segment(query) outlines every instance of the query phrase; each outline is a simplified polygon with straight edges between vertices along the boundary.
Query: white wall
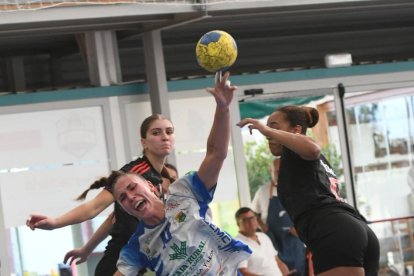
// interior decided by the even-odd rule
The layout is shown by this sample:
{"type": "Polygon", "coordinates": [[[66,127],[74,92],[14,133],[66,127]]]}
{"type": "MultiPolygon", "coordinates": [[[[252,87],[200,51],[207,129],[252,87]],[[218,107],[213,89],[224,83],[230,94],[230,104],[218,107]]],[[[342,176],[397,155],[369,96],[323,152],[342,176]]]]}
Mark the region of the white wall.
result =
{"type": "MultiPolygon", "coordinates": [[[[24,106],[20,113],[18,108],[14,108],[14,113],[1,115],[0,126],[0,164],[1,214],[7,236],[14,236],[17,242],[11,245],[8,238],[4,238],[7,246],[1,247],[9,253],[14,252],[13,256],[7,256],[8,260],[3,262],[11,272],[21,273],[20,269],[35,272],[42,274],[50,273],[51,269],[57,269],[57,264],[62,262],[64,253],[74,247],[70,228],[64,228],[50,232],[41,230],[31,231],[23,225],[30,213],[37,213],[52,216],[57,216],[80,204],[74,199],[96,179],[109,171],[110,161],[107,148],[108,140],[104,125],[102,105],[97,100],[94,107],[87,104],[83,107],[77,107],[68,102],[66,108],[57,104],[54,110],[54,104],[43,106],[38,111],[39,105],[24,106]],[[20,252],[14,247],[20,245],[20,252]]],[[[94,191],[88,197],[93,196],[94,191]]]]}
{"type": "MultiPolygon", "coordinates": [[[[24,226],[26,219],[30,213],[39,213],[55,217],[78,205],[73,199],[89,186],[94,180],[108,173],[111,168],[118,168],[124,164],[118,164],[112,152],[122,152],[121,156],[125,156],[130,160],[142,152],[139,136],[139,128],[143,119],[151,114],[148,98],[139,96],[112,100],[115,103],[119,103],[119,107],[104,100],[95,104],[91,100],[78,101],[79,105],[87,103],[85,107],[78,108],[71,103],[50,103],[45,106],[25,106],[20,113],[15,107],[10,114],[0,108],[0,145],[0,193],[3,206],[1,213],[7,231],[18,226],[20,253],[16,249],[17,244],[8,244],[8,251],[16,253],[8,258],[14,259],[17,267],[10,267],[11,271],[21,272],[19,266],[21,260],[21,269],[42,274],[48,274],[52,268],[57,268],[57,263],[62,262],[64,254],[74,246],[70,228],[65,228],[49,232],[41,230],[31,231],[24,226]],[[126,146],[118,146],[113,143],[115,135],[120,135],[126,146]],[[122,127],[113,125],[116,121],[111,117],[120,117],[122,127]],[[108,133],[109,129],[117,133],[108,133]],[[118,134],[120,128],[124,132],[118,134]]],[[[215,107],[214,99],[207,93],[192,99],[178,97],[170,102],[172,111],[171,118],[176,128],[176,142],[177,164],[180,174],[193,170],[197,170],[205,153],[206,142],[213,119],[215,107]]],[[[237,182],[231,148],[222,170],[214,202],[237,200],[238,196],[237,182]]],[[[92,191],[88,198],[92,198],[97,193],[92,191]]]]}

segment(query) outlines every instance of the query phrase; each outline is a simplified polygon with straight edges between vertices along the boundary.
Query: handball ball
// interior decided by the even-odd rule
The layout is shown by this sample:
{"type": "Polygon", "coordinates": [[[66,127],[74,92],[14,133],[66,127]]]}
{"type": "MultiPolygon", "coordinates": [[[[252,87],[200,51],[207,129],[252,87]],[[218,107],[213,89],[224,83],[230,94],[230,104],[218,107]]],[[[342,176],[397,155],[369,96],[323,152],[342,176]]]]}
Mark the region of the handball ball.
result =
{"type": "Polygon", "coordinates": [[[224,71],[228,69],[236,60],[238,51],[237,46],[235,41],[231,35],[223,31],[219,30],[215,30],[207,33],[202,36],[198,42],[196,46],[196,54],[197,60],[200,66],[206,70],[213,73],[220,71],[224,71]]]}

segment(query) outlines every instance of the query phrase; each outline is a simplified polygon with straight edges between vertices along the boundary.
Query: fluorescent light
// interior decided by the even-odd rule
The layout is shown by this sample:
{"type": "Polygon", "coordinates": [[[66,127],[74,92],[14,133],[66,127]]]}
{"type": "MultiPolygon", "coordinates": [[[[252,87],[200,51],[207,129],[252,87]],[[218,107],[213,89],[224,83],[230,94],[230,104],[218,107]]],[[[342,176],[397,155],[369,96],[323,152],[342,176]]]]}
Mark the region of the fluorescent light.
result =
{"type": "Polygon", "coordinates": [[[346,67],[352,65],[352,57],[350,53],[339,53],[335,54],[329,54],[325,55],[325,66],[328,68],[342,67],[346,67]]]}

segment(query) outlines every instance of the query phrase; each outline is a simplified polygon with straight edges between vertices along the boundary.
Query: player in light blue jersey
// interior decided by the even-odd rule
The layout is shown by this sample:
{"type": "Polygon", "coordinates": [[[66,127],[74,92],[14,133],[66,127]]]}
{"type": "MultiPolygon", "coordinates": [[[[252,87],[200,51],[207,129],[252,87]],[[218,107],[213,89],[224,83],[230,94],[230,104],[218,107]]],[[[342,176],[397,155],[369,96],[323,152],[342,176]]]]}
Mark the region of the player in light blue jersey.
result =
{"type": "Polygon", "coordinates": [[[159,275],[187,275],[191,276],[200,275],[236,275],[238,263],[248,258],[251,252],[247,245],[235,240],[228,234],[213,224],[208,214],[208,205],[212,200],[219,174],[227,154],[230,136],[230,115],[229,107],[236,89],[228,80],[229,73],[225,73],[221,80],[216,82],[215,88],[208,88],[207,91],[215,97],[216,107],[213,124],[208,138],[206,155],[197,172],[192,172],[177,180],[170,186],[165,203],[156,195],[157,191],[152,184],[138,175],[119,172],[114,172],[107,180],[113,184],[113,196],[128,213],[138,218],[141,222],[127,245],[122,249],[117,266],[118,270],[114,275],[125,275],[136,276],[138,271],[142,268],[149,268],[159,275]]]}

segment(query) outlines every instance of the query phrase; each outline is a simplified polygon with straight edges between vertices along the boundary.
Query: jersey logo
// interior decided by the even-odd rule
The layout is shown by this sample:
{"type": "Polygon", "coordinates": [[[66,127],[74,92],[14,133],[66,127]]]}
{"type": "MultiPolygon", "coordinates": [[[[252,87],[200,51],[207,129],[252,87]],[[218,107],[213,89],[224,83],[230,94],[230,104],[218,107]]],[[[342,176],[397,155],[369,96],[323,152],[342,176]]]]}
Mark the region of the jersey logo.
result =
{"type": "Polygon", "coordinates": [[[130,169],[130,172],[132,172],[142,175],[149,170],[150,170],[150,167],[146,161],[144,161],[136,165],[130,169]]]}
{"type": "Polygon", "coordinates": [[[346,201],[339,195],[340,190],[339,187],[340,184],[338,179],[331,177],[329,177],[330,183],[330,189],[332,193],[338,201],[342,201],[342,202],[346,201]]]}
{"type": "Polygon", "coordinates": [[[186,218],[186,216],[184,212],[181,211],[175,215],[175,220],[180,223],[184,222],[186,218]]]}
{"type": "Polygon", "coordinates": [[[321,158],[320,163],[327,173],[332,174],[330,175],[336,176],[335,173],[332,168],[329,167],[329,165],[325,164],[322,160],[321,158]]]}
{"type": "Polygon", "coordinates": [[[174,252],[173,254],[169,254],[170,258],[170,260],[185,259],[187,256],[186,245],[186,241],[180,241],[180,246],[178,246],[175,242],[171,247],[171,248],[174,252]]]}

